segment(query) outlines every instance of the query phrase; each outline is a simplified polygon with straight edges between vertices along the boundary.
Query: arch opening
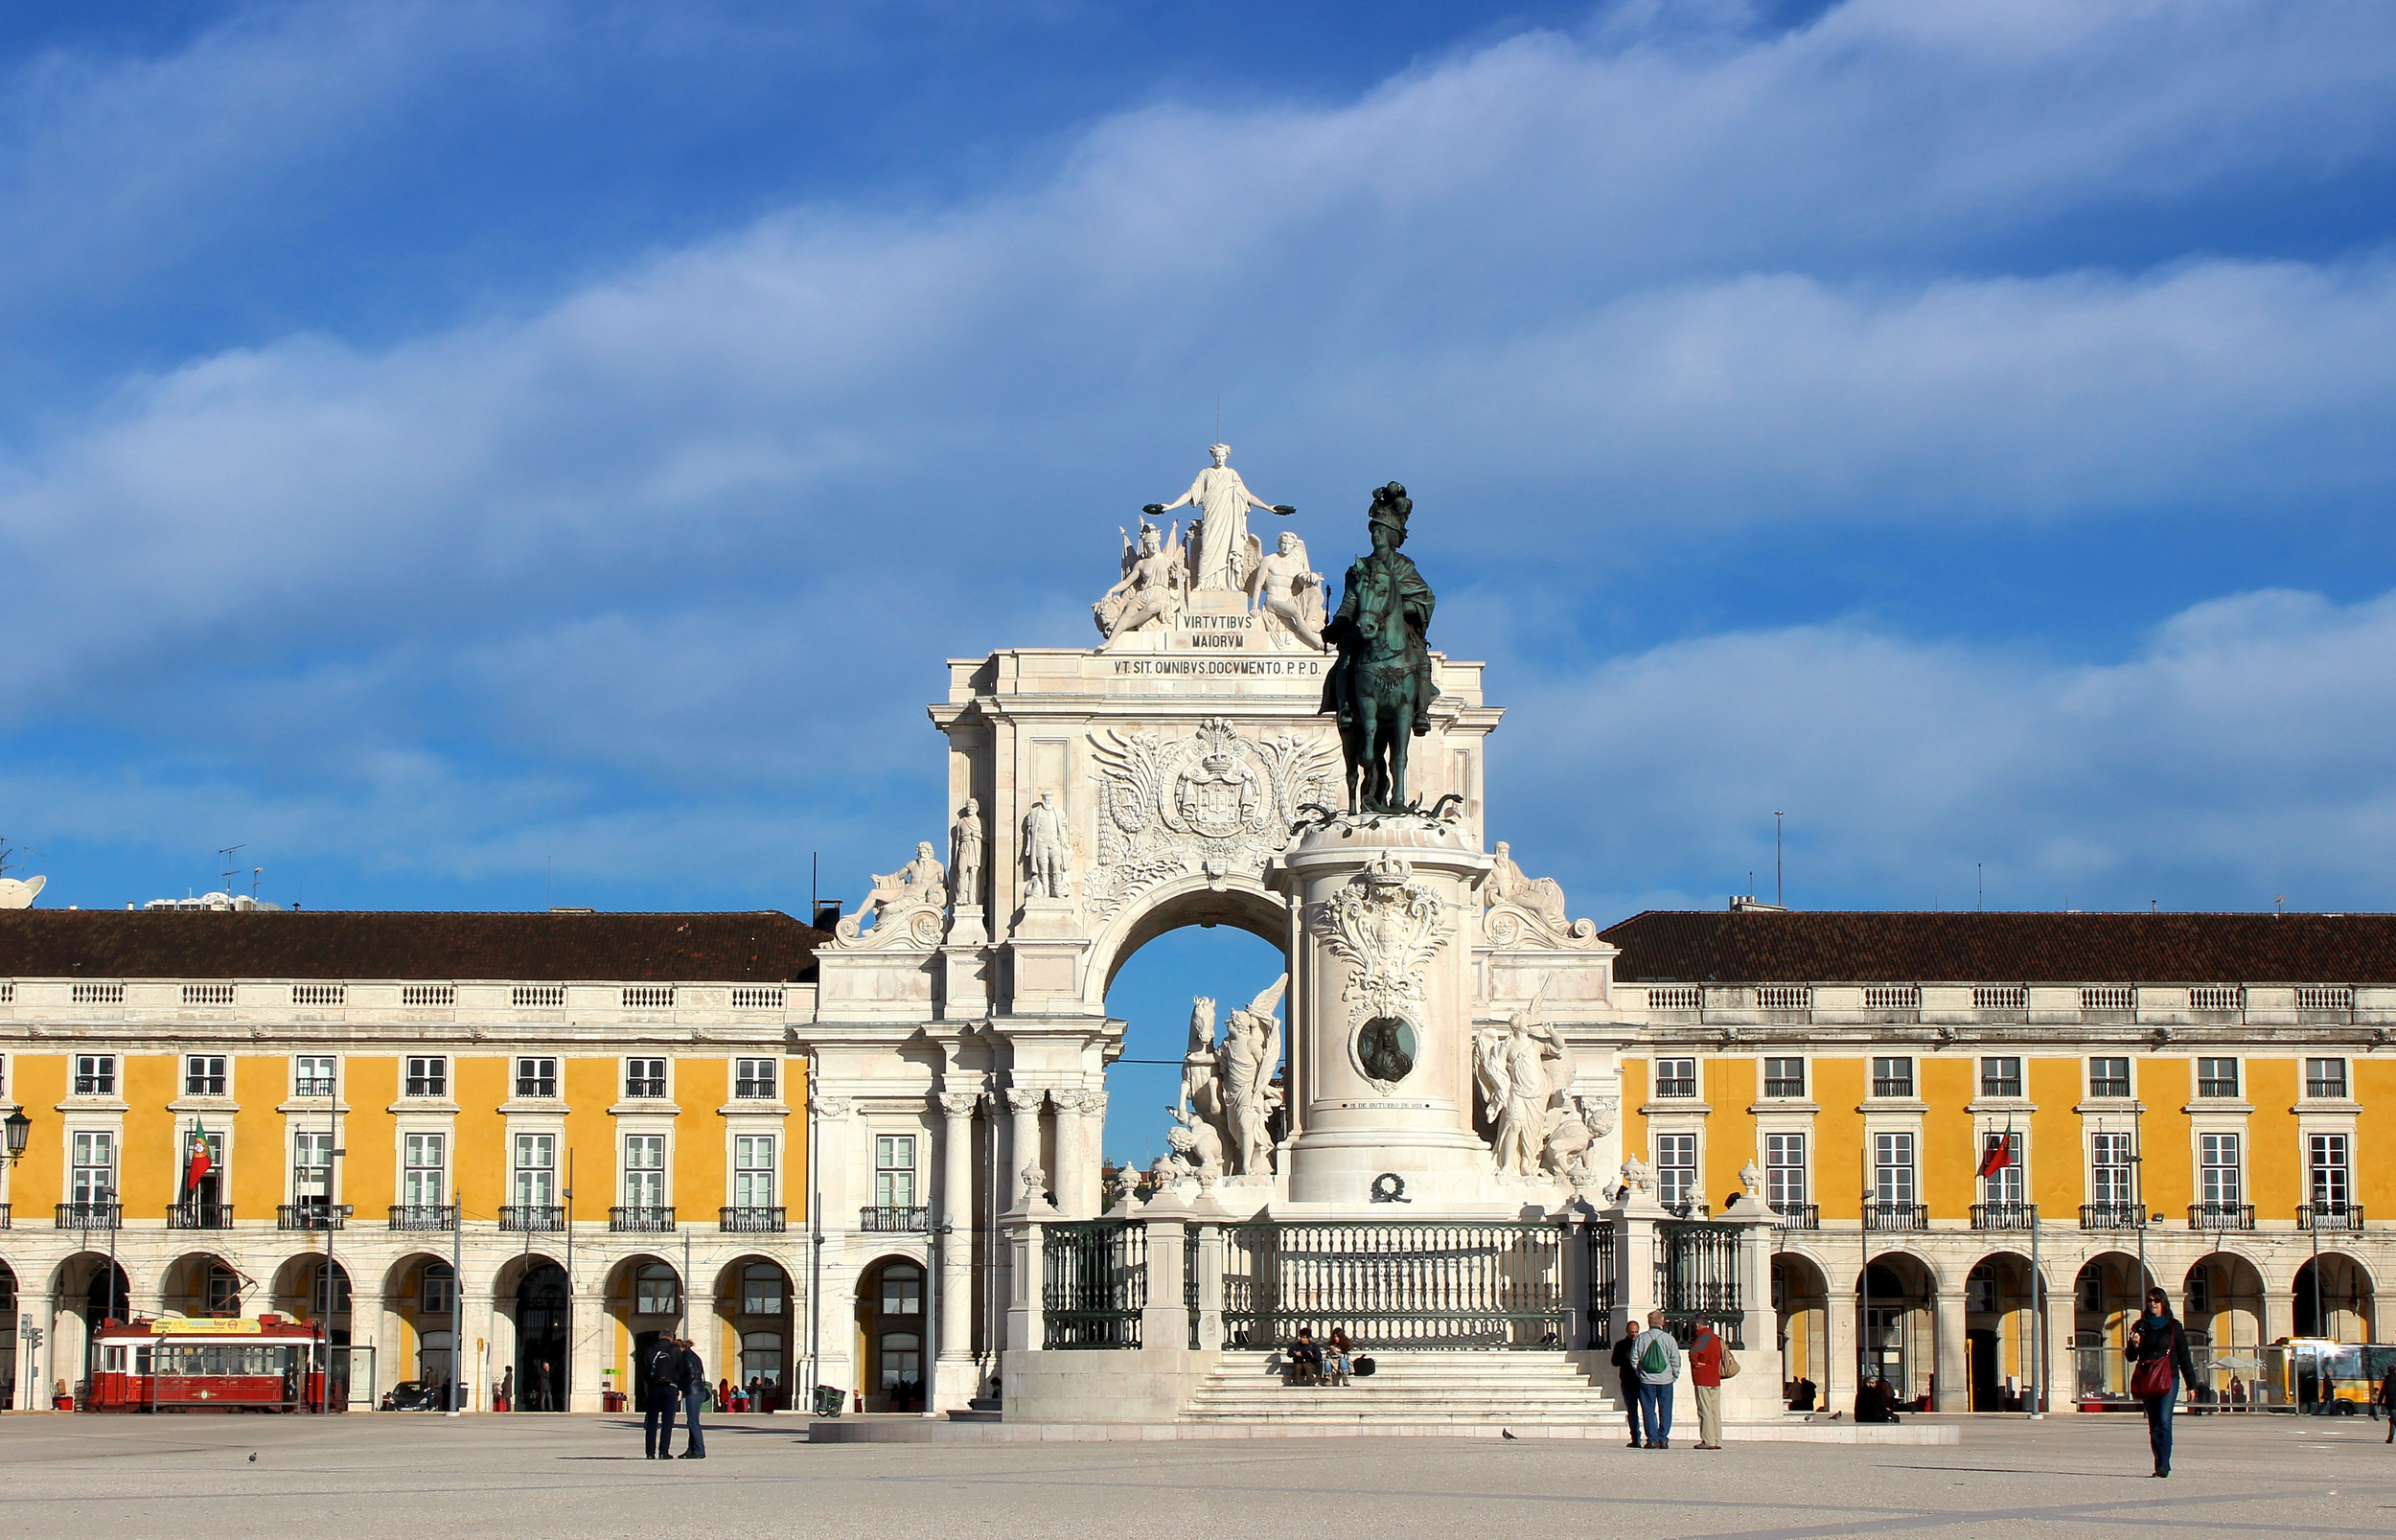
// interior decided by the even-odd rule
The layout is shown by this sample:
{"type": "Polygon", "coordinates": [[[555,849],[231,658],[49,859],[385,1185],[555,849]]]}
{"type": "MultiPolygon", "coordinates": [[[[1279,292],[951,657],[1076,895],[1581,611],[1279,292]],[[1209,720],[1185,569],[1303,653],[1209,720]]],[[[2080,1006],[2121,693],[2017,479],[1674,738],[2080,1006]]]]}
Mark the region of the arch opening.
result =
{"type": "Polygon", "coordinates": [[[906,1256],[887,1256],[870,1264],[860,1275],[855,1303],[856,1363],[860,1366],[858,1393],[866,1412],[913,1412],[923,1410],[928,1322],[926,1315],[926,1267],[921,1259],[906,1256]]]}

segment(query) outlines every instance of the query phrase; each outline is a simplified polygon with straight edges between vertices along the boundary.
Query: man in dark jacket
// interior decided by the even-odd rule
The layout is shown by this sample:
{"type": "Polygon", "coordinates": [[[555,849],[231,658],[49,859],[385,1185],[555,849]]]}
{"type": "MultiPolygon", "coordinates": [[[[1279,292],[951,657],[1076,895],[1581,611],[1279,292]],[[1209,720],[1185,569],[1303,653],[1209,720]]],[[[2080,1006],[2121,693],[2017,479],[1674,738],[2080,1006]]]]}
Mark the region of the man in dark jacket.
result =
{"type": "Polygon", "coordinates": [[[682,1369],[680,1344],[669,1334],[660,1332],[646,1345],[636,1366],[637,1388],[644,1414],[644,1437],[645,1459],[670,1459],[674,1425],[681,1407],[682,1369]]]}
{"type": "Polygon", "coordinates": [[[1639,1333],[1637,1322],[1626,1318],[1623,1335],[1612,1349],[1611,1361],[1617,1372],[1619,1389],[1623,1399],[1630,1436],[1629,1448],[1642,1447],[1639,1394],[1640,1379],[1631,1354],[1639,1333]]]}
{"type": "Polygon", "coordinates": [[[702,1405],[709,1393],[709,1383],[706,1369],[692,1345],[685,1340],[680,1345],[680,1360],[683,1402],[687,1410],[687,1446],[680,1459],[705,1459],[701,1417],[702,1405]]]}

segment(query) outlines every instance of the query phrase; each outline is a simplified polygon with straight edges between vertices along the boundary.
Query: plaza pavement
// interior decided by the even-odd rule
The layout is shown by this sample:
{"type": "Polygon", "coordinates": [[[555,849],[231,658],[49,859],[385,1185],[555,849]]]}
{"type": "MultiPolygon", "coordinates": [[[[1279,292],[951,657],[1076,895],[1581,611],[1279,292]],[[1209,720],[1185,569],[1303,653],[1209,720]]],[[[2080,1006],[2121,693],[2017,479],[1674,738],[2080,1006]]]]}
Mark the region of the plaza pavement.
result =
{"type": "Polygon", "coordinates": [[[332,1418],[0,1415],[0,1525],[14,1535],[213,1540],[219,1536],[426,1537],[525,1536],[1071,1536],[1100,1540],[1277,1540],[1282,1536],[1657,1537],[1962,1536],[2384,1535],[2396,1529],[2396,1455],[2370,1420],[2184,1418],[2174,1479],[2149,1480],[2143,1422],[2129,1416],[1966,1420],[1960,1447],[1891,1448],[1774,1444],[1633,1453],[1618,1442],[1355,1437],[1248,1444],[809,1445],[799,1418],[727,1418],[710,1431],[708,1461],[644,1462],[637,1421],[617,1417],[356,1415],[332,1418]]]}

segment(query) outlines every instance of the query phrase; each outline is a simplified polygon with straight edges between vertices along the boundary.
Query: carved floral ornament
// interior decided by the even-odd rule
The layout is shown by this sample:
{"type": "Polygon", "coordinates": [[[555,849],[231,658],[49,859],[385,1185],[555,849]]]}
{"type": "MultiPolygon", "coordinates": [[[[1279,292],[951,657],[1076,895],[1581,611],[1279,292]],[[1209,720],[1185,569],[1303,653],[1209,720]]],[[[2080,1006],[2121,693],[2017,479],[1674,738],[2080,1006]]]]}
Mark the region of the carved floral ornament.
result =
{"type": "Polygon", "coordinates": [[[1359,1072],[1386,1095],[1418,1062],[1428,1021],[1424,971],[1455,926],[1439,895],[1413,883],[1411,867],[1402,860],[1386,856],[1315,908],[1310,919],[1335,957],[1348,964],[1349,975],[1341,997],[1349,1004],[1349,1051],[1359,1072]]]}
{"type": "Polygon", "coordinates": [[[1213,717],[1184,736],[1150,729],[1127,735],[1109,728],[1091,735],[1099,799],[1097,868],[1086,882],[1086,895],[1102,920],[1142,891],[1178,877],[1200,874],[1218,885],[1227,875],[1260,879],[1272,859],[1285,848],[1300,805],[1328,799],[1339,779],[1339,755],[1330,739],[1279,733],[1269,739],[1243,736],[1230,720],[1213,717]]]}

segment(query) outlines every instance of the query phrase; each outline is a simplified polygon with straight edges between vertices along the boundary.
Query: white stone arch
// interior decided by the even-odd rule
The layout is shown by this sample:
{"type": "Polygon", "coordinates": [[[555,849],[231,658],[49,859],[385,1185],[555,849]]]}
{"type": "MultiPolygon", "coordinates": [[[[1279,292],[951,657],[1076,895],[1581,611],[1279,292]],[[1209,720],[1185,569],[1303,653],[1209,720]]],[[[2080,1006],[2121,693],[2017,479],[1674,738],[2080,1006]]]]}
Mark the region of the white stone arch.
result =
{"type": "Polygon", "coordinates": [[[1082,989],[1083,1003],[1095,1014],[1103,1014],[1106,995],[1121,966],[1144,945],[1170,931],[1190,927],[1210,928],[1227,925],[1259,937],[1287,957],[1290,943],[1288,901],[1253,879],[1230,876],[1211,881],[1202,874],[1189,874],[1163,883],[1128,902],[1093,935],[1082,989]]]}

